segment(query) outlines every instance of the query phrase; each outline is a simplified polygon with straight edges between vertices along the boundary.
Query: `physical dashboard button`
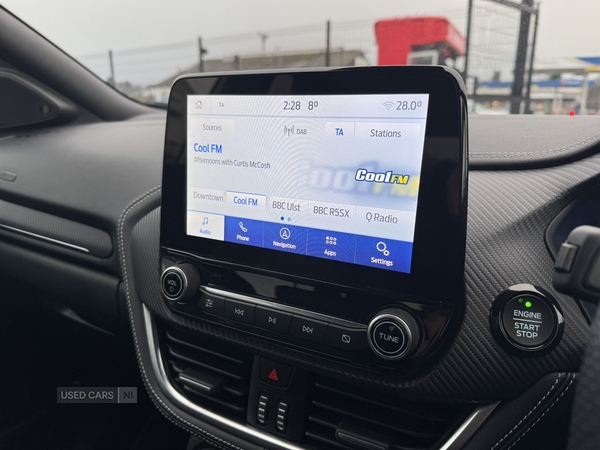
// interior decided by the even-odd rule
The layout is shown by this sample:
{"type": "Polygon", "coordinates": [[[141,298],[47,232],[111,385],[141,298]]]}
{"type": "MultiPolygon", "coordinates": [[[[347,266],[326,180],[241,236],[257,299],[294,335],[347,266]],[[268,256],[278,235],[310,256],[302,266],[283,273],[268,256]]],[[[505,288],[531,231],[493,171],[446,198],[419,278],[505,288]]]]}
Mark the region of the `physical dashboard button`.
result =
{"type": "Polygon", "coordinates": [[[399,355],[405,348],[407,344],[407,336],[404,328],[395,321],[391,320],[383,320],[376,324],[372,331],[372,340],[374,345],[380,353],[390,357],[399,355]]]}
{"type": "Polygon", "coordinates": [[[225,299],[208,293],[203,293],[198,302],[198,306],[205,312],[219,316],[225,316],[225,299]]]}
{"type": "Polygon", "coordinates": [[[255,325],[259,327],[281,333],[287,334],[292,316],[292,314],[278,311],[259,306],[257,306],[255,313],[255,325]]]}
{"type": "Polygon", "coordinates": [[[225,299],[225,316],[229,319],[244,323],[250,324],[254,324],[254,319],[255,305],[230,299],[225,299]]]}
{"type": "Polygon", "coordinates": [[[490,325],[497,340],[507,351],[532,352],[537,352],[547,348],[553,343],[557,342],[563,327],[563,319],[557,303],[548,292],[538,287],[528,284],[514,285],[499,295],[493,303],[490,318],[490,325]]]}
{"type": "Polygon", "coordinates": [[[328,324],[324,322],[317,321],[300,316],[294,315],[292,318],[289,331],[290,335],[307,340],[315,342],[322,343],[324,340],[328,324]]]}
{"type": "Polygon", "coordinates": [[[367,347],[367,332],[366,328],[362,329],[357,329],[342,327],[337,325],[329,324],[327,329],[324,343],[327,345],[344,350],[353,351],[363,349],[367,347]]]}
{"type": "Polygon", "coordinates": [[[163,293],[170,299],[177,299],[182,294],[184,287],[184,280],[181,274],[174,271],[169,271],[163,275],[162,284],[163,293]]]}
{"type": "Polygon", "coordinates": [[[292,367],[264,358],[260,358],[259,367],[259,378],[262,382],[275,387],[284,389],[288,386],[292,372],[292,367]]]}
{"type": "Polygon", "coordinates": [[[515,343],[524,347],[533,348],[542,346],[552,337],[556,323],[556,321],[551,309],[544,301],[537,297],[530,295],[523,295],[512,298],[505,306],[502,316],[502,327],[507,337],[515,343]]]}
{"type": "Polygon", "coordinates": [[[419,326],[411,314],[404,310],[399,308],[392,308],[382,311],[379,315],[372,319],[368,328],[368,343],[372,350],[381,358],[389,360],[395,360],[403,358],[410,354],[418,346],[420,339],[420,335],[419,326]]]}
{"type": "Polygon", "coordinates": [[[163,271],[161,278],[161,286],[163,294],[167,300],[174,302],[185,302],[196,295],[200,283],[200,279],[197,270],[190,264],[182,264],[169,267],[163,271]]]}

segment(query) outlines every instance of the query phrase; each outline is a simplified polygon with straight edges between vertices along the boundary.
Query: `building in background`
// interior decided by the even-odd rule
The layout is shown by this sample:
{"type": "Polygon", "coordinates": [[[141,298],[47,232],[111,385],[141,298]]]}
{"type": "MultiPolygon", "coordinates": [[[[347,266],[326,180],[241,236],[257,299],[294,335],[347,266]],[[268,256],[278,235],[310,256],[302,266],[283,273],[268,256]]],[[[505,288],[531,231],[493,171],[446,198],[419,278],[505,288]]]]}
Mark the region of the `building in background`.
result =
{"type": "MultiPolygon", "coordinates": [[[[600,57],[583,57],[579,58],[564,58],[538,63],[534,66],[531,90],[531,106],[534,114],[597,114],[600,109],[600,57]]],[[[508,101],[502,101],[500,97],[510,95],[512,82],[496,80],[478,80],[475,88],[477,95],[483,98],[497,96],[497,100],[491,100],[473,105],[474,112],[499,113],[508,113],[508,101]]]]}
{"type": "MultiPolygon", "coordinates": [[[[204,72],[220,72],[242,70],[252,70],[290,68],[302,68],[321,67],[325,66],[325,53],[322,49],[313,51],[291,52],[278,52],[250,55],[243,55],[220,59],[210,59],[204,61],[204,72]]],[[[153,86],[141,89],[131,95],[138,100],[155,103],[166,103],[173,83],[179,76],[199,72],[199,65],[196,64],[165,79],[153,86]]],[[[334,67],[349,66],[364,66],[368,63],[361,50],[346,50],[342,48],[330,50],[330,66],[334,67]]]]}

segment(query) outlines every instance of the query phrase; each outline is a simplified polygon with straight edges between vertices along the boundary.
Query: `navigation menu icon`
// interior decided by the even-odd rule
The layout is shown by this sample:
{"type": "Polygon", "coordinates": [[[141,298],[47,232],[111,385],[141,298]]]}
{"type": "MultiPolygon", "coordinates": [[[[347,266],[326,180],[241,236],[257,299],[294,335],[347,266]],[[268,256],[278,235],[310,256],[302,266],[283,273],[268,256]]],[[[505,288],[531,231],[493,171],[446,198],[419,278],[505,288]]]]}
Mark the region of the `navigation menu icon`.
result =
{"type": "Polygon", "coordinates": [[[285,227],[283,227],[282,229],[281,227],[279,234],[282,239],[287,240],[291,237],[291,233],[289,229],[285,227]]]}

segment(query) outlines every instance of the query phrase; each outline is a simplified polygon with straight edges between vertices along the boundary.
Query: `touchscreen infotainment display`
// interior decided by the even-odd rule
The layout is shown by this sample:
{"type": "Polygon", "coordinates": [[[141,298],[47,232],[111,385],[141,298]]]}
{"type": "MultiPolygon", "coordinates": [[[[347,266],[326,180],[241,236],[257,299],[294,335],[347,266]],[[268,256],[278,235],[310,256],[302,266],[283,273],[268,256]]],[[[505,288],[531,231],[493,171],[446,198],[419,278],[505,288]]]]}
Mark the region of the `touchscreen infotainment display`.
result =
{"type": "Polygon", "coordinates": [[[190,236],[286,252],[410,274],[429,99],[429,94],[264,96],[246,95],[187,95],[187,167],[186,234],[190,236]]]}

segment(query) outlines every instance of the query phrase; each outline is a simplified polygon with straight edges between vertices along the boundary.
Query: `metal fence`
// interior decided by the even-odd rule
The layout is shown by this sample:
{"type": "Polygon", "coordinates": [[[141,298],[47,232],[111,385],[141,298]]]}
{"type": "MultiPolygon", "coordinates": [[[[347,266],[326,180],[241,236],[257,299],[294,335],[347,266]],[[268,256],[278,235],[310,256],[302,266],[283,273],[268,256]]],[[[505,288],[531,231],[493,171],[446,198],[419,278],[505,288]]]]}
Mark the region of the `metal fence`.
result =
{"type": "MultiPolygon", "coordinates": [[[[199,39],[148,47],[122,50],[116,49],[110,52],[79,56],[79,60],[102,78],[115,84],[119,89],[133,96],[149,95],[149,87],[162,84],[168,88],[173,77],[182,72],[198,71],[200,67],[199,39]]],[[[520,11],[488,0],[474,0],[472,6],[468,75],[480,81],[512,82],[520,23],[520,11]]],[[[216,37],[202,36],[201,46],[207,52],[203,54],[205,69],[210,70],[210,61],[226,61],[249,55],[274,55],[297,52],[324,54],[327,40],[327,23],[284,29],[261,30],[251,33],[216,37]]],[[[366,64],[375,66],[378,62],[378,50],[374,28],[377,20],[394,18],[389,16],[349,22],[330,22],[330,48],[360,52],[366,64]]],[[[449,10],[433,10],[419,15],[446,17],[462,35],[466,36],[468,8],[466,3],[464,8],[449,10]]],[[[455,63],[455,68],[462,72],[464,65],[464,57],[459,57],[455,63]]],[[[312,66],[324,64],[324,58],[311,62],[312,66]]],[[[155,101],[161,101],[160,95],[154,93],[155,101]]]]}

